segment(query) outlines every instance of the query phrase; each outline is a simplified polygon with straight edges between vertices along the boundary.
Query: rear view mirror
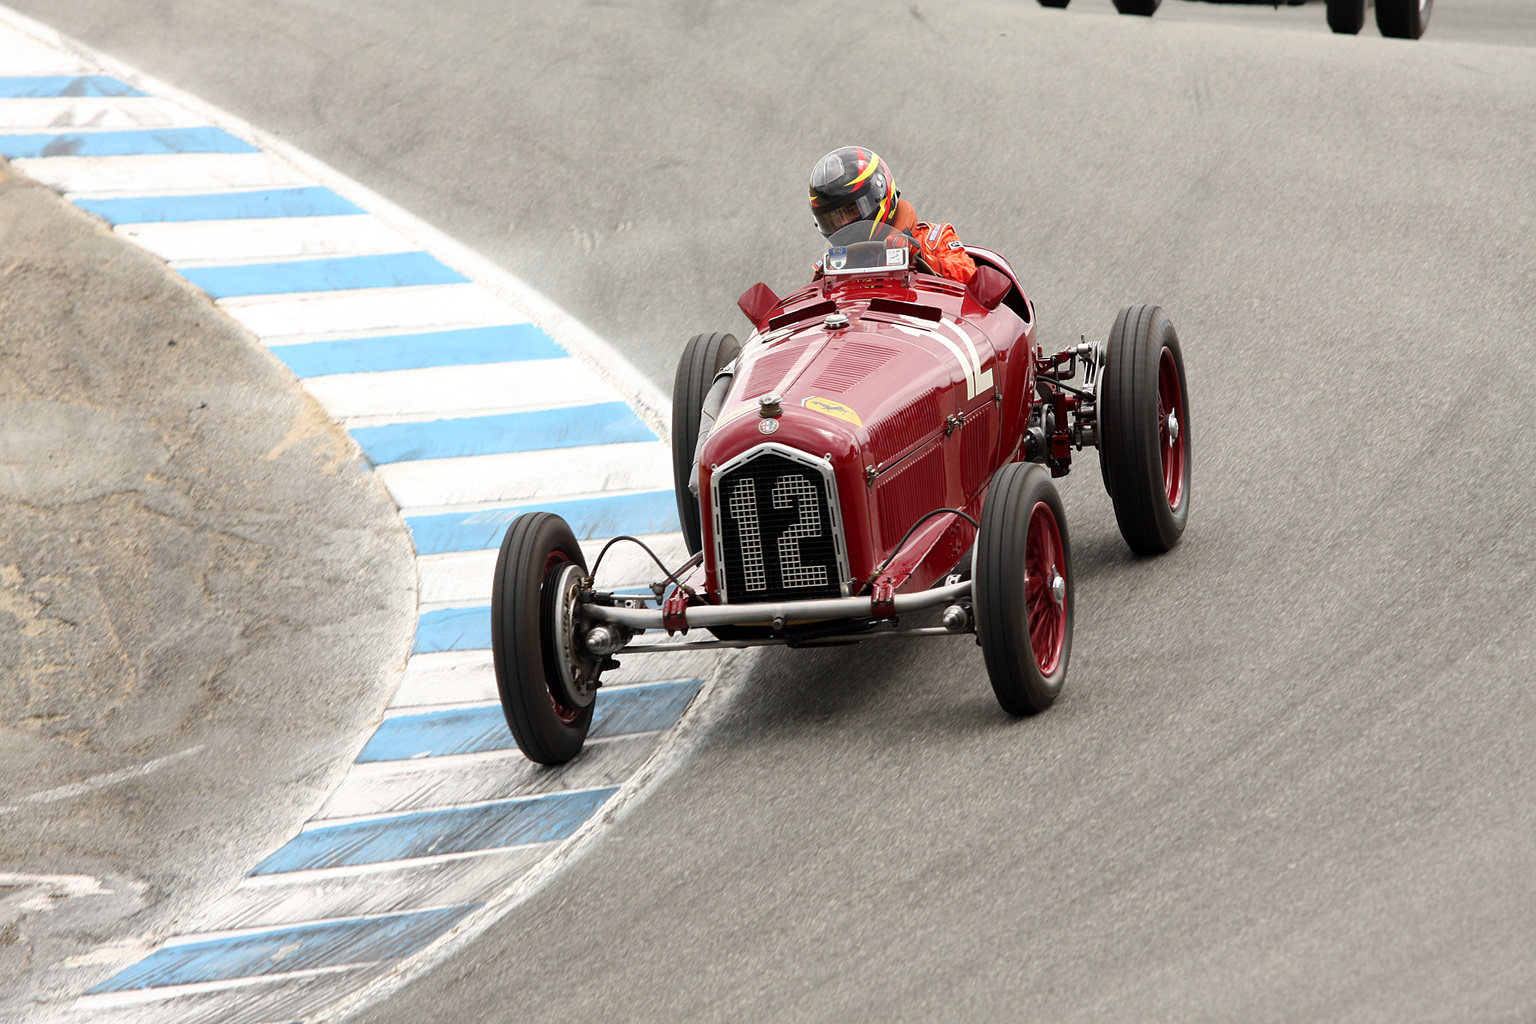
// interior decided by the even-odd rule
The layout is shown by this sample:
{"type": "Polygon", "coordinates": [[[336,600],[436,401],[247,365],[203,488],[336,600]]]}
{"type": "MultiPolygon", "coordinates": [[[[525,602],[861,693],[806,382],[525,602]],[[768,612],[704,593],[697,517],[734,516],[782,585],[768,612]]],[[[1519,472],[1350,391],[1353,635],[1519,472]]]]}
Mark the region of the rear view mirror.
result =
{"type": "Polygon", "coordinates": [[[976,302],[989,311],[994,310],[1006,295],[1012,286],[1011,282],[1005,274],[989,266],[980,265],[968,283],[966,288],[976,302]]]}
{"type": "Polygon", "coordinates": [[[738,300],[738,305],[742,311],[754,325],[761,323],[780,303],[779,297],[765,283],[758,283],[746,290],[738,300]]]}

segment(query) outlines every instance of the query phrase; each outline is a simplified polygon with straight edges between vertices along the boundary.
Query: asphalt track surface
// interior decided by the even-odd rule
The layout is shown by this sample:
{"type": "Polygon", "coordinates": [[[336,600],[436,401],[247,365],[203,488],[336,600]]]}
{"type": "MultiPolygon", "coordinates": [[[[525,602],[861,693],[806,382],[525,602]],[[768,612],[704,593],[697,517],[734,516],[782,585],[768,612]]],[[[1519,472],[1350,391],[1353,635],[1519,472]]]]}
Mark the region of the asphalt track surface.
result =
{"type": "MultiPolygon", "coordinates": [[[[1068,692],[1047,715],[1014,722],[995,709],[976,650],[962,642],[751,657],[690,760],[552,886],[365,1020],[799,1019],[1505,1020],[1536,1014],[1533,706],[1536,412],[1529,398],[1536,269],[1536,52],[1437,39],[1453,8],[1443,3],[1424,42],[1336,38],[1301,22],[1320,7],[1268,12],[1298,31],[1181,17],[1138,21],[1015,3],[875,4],[834,31],[821,4],[635,7],[480,4],[424,13],[419,4],[141,4],[55,0],[23,10],[292,140],[506,265],[622,347],[661,384],[688,333],[741,326],[731,299],[755,279],[788,288],[816,253],[801,198],[806,168],[827,148],[856,138],[882,150],[917,209],[1012,257],[1040,311],[1047,345],[1104,334],[1120,304],[1158,300],[1181,331],[1191,378],[1196,465],[1191,531],[1172,555],[1137,561],[1121,544],[1090,458],[1064,485],[1081,600],[1068,692]]],[[[1502,7],[1471,36],[1529,42],[1536,30],[1502,7]]]]}

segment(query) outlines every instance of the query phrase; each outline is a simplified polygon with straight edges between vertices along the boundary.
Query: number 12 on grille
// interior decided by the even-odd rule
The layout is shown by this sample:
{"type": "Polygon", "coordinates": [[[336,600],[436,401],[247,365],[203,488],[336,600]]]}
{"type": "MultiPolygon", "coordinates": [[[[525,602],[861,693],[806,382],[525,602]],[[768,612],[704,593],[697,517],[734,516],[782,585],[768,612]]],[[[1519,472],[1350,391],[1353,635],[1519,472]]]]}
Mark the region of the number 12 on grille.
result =
{"type": "Polygon", "coordinates": [[[760,599],[775,591],[838,588],[837,561],[821,488],[804,472],[792,471],[776,474],[736,474],[721,487],[728,527],[725,539],[725,568],[731,592],[760,599]]]}

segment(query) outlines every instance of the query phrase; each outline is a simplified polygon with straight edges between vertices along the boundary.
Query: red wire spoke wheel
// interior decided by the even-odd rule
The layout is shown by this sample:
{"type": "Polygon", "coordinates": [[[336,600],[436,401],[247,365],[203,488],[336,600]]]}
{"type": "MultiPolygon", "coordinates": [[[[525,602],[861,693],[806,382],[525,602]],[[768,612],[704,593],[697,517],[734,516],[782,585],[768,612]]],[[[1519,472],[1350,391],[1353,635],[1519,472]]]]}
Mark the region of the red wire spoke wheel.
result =
{"type": "Polygon", "coordinates": [[[1178,543],[1187,524],[1193,459],[1187,381],[1178,336],[1164,311],[1155,305],[1125,307],[1118,316],[1105,346],[1097,406],[1100,431],[1099,454],[1105,485],[1113,504],[1118,526],[1129,547],[1138,554],[1165,553],[1178,543]]]}
{"type": "Polygon", "coordinates": [[[575,615],[576,597],[586,573],[585,557],[568,524],[558,515],[541,512],[521,515],[507,528],[498,557],[492,591],[492,649],[498,691],[508,726],[520,749],[532,761],[552,765],[568,762],[579,753],[592,723],[598,665],[580,646],[581,635],[575,615]]]}
{"type": "Polygon", "coordinates": [[[999,469],[990,483],[977,540],[973,578],[973,599],[978,641],[999,706],[1012,715],[1030,715],[1044,710],[1054,702],[1064,683],[1070,655],[1073,618],[1073,579],[1069,539],[1062,502],[1046,468],[1038,465],[1016,462],[999,469]]]}
{"type": "Polygon", "coordinates": [[[1165,492],[1170,508],[1176,512],[1182,505],[1187,457],[1187,417],[1184,406],[1181,374],[1170,349],[1163,347],[1159,361],[1158,403],[1159,444],[1165,492]]]}
{"type": "Polygon", "coordinates": [[[1028,614],[1030,643],[1037,666],[1043,676],[1049,676],[1060,662],[1066,633],[1066,616],[1063,568],[1065,559],[1061,536],[1054,513],[1046,502],[1038,501],[1031,512],[1026,541],[1026,576],[1025,595],[1028,614]]]}

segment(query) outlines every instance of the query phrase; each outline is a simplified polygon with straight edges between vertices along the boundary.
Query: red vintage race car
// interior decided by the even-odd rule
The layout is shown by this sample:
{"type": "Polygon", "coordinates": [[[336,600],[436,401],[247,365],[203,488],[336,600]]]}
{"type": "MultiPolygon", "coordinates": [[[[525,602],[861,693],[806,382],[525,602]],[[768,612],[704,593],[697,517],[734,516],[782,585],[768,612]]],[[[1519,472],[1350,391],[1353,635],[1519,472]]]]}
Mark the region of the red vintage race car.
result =
{"type": "Polygon", "coordinates": [[[517,745],[535,762],[562,764],[581,751],[603,674],[619,655],[762,645],[808,647],[897,638],[975,636],[1000,706],[1016,716],[1044,711],[1061,691],[1070,659],[1075,601],[1071,549],[1064,510],[1052,478],[1069,472],[1075,450],[1095,446],[1122,536],[1138,554],[1162,553],[1178,543],[1188,517],[1191,471],[1188,396],[1179,340],[1162,308],[1145,304],[1121,309],[1107,339],[1047,355],[1036,342],[1036,312],[1006,260],[985,248],[968,248],[979,269],[966,286],[936,275],[887,227],[858,222],[831,236],[820,279],[782,299],[759,283],[738,302],[754,328],[743,346],[730,334],[696,335],[683,351],[674,388],[672,441],[679,517],[691,557],[639,596],[599,589],[601,552],[589,573],[580,545],[563,519],[550,513],[525,514],[509,525],[498,558],[492,600],[494,663],[502,704],[517,745]],[[663,642],[635,642],[647,631],[666,631],[663,642]],[[702,627],[710,639],[670,639],[702,627]]]}

